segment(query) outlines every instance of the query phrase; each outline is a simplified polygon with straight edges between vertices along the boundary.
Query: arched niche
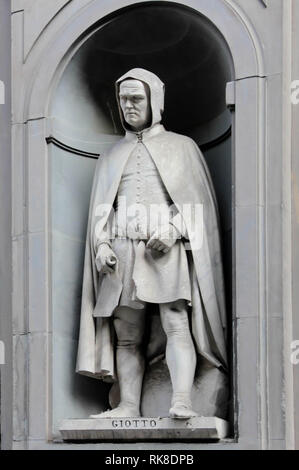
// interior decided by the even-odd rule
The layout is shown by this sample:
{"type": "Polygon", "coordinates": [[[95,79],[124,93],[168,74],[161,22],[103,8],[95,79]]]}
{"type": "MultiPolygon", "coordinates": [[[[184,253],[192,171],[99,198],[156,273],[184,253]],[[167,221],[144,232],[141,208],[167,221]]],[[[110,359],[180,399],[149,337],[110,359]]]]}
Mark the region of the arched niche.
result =
{"type": "MultiPolygon", "coordinates": [[[[234,68],[229,48],[219,30],[204,16],[178,5],[149,3],[114,14],[114,18],[94,31],[75,53],[62,75],[53,95],[49,114],[52,124],[49,139],[50,151],[52,271],[53,365],[53,393],[54,433],[64,418],[80,418],[104,409],[107,405],[107,388],[93,380],[74,376],[83,267],[85,233],[87,225],[88,205],[93,172],[97,158],[124,134],[120,121],[115,96],[115,81],[129,69],[139,67],[153,71],[162,79],[166,88],[164,122],[166,129],[192,137],[202,149],[211,172],[219,203],[221,216],[225,274],[227,284],[228,322],[231,326],[232,224],[232,166],[231,135],[232,117],[226,103],[226,85],[234,79],[234,68]]],[[[226,418],[225,414],[218,417],[226,418]]]]}
{"type": "MultiPolygon", "coordinates": [[[[98,394],[103,394],[102,385],[95,384],[86,394],[86,384],[80,383],[72,391],[70,408],[64,410],[64,404],[57,407],[53,393],[55,381],[52,340],[55,335],[55,321],[59,323],[59,317],[53,318],[53,283],[50,276],[53,258],[53,223],[51,211],[54,203],[49,194],[59,196],[59,190],[65,189],[64,182],[71,178],[69,162],[63,167],[66,157],[72,159],[74,174],[77,178],[81,170],[85,180],[91,181],[94,162],[99,149],[100,153],[119,136],[110,126],[105,114],[90,108],[85,116],[93,117],[107,124],[100,140],[90,135],[70,132],[66,107],[51,118],[58,95],[72,66],[77,68],[79,63],[72,59],[78,51],[78,56],[97,30],[134,5],[128,0],[105,0],[101,2],[91,2],[68,18],[66,10],[61,12],[51,26],[40,37],[27,59],[25,69],[27,88],[21,90],[17,116],[26,123],[26,195],[28,206],[25,225],[28,230],[27,261],[25,268],[29,273],[27,297],[29,331],[37,331],[42,339],[31,345],[30,353],[42,366],[37,380],[35,361],[29,361],[28,372],[29,389],[28,412],[33,418],[29,423],[29,438],[47,441],[57,436],[57,422],[78,404],[78,414],[85,416],[91,404],[96,407],[98,394]],[[66,152],[61,161],[57,157],[58,173],[62,179],[60,186],[49,188],[54,183],[52,150],[55,144],[46,145],[46,139],[60,136],[66,152]],[[37,266],[32,260],[37,251],[41,262],[37,266]],[[84,390],[86,402],[81,399],[84,390]]],[[[266,388],[266,365],[262,348],[264,313],[263,304],[264,286],[263,275],[264,213],[260,210],[265,184],[265,137],[264,133],[265,111],[265,87],[262,49],[252,24],[238,5],[232,0],[173,1],[163,2],[134,2],[135,6],[152,4],[159,6],[190,8],[194,14],[201,15],[228,47],[234,70],[233,80],[227,90],[227,103],[234,110],[232,144],[234,154],[232,181],[234,190],[233,205],[233,267],[234,289],[233,294],[235,335],[234,376],[235,400],[243,412],[234,407],[238,439],[231,444],[237,446],[250,441],[253,446],[258,446],[260,433],[265,427],[266,411],[255,386],[261,380],[262,394],[266,388]],[[254,345],[251,350],[252,360],[248,365],[248,344],[254,345]],[[250,266],[245,262],[250,248],[252,256],[250,266]]],[[[206,145],[216,135],[214,131],[222,127],[215,121],[208,132],[208,125],[195,127],[190,133],[194,138],[207,136],[206,145]]],[[[73,258],[61,249],[57,271],[62,267],[64,258],[74,270],[82,263],[82,255],[77,257],[71,266],[73,258]]],[[[65,323],[60,336],[62,349],[71,329],[74,341],[76,326],[65,323]]],[[[81,190],[85,197],[76,199],[83,213],[88,203],[88,189],[86,185],[81,190]]],[[[82,245],[84,220],[77,219],[77,243],[82,245]]],[[[218,166],[218,152],[210,150],[210,168],[218,166]]],[[[80,78],[73,87],[84,94],[91,91],[81,87],[80,78]]],[[[74,302],[72,311],[78,311],[78,298],[69,296],[69,303],[74,302]]],[[[64,374],[63,361],[55,366],[60,368],[60,373],[64,374]]],[[[68,388],[73,379],[69,376],[66,381],[68,388]]],[[[63,223],[62,218],[57,211],[58,222],[63,223]]],[[[73,78],[77,80],[80,74],[73,74],[73,78]]],[[[219,118],[223,126],[227,120],[219,118]]],[[[64,192],[61,197],[71,197],[64,192]]],[[[89,133],[95,127],[88,126],[89,133]]],[[[69,348],[75,352],[74,344],[69,348]]],[[[68,371],[73,370],[70,362],[68,371]]],[[[79,189],[81,180],[77,179],[79,189]]]]}

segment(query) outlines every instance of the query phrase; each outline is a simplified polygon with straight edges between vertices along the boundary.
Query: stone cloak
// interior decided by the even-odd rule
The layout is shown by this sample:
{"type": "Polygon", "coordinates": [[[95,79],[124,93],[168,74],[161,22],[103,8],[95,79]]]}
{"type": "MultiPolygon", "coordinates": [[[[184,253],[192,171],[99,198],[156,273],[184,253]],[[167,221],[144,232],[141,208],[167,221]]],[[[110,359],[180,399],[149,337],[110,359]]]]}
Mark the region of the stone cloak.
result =
{"type": "MultiPolygon", "coordinates": [[[[109,282],[97,273],[95,261],[98,240],[103,241],[111,239],[105,228],[113,219],[113,205],[125,166],[138,140],[138,133],[133,132],[124,120],[119,101],[119,86],[122,81],[130,78],[142,81],[148,86],[151,111],[151,122],[149,128],[142,131],[142,140],[156,165],[165,186],[173,202],[182,216],[187,229],[192,255],[191,269],[192,307],[190,318],[191,331],[197,353],[216,367],[227,368],[226,344],[226,320],[224,286],[221,253],[219,219],[216,198],[208,169],[203,156],[195,142],[188,137],[166,131],[160,123],[164,107],[164,84],[154,73],[141,69],[133,69],[116,81],[116,95],[121,119],[126,135],[105,154],[97,162],[91,196],[86,241],[79,338],[76,372],[108,381],[117,381],[115,364],[114,331],[112,316],[95,318],[95,310],[97,302],[112,302],[109,298],[102,299],[100,290],[102,281],[109,282]],[[203,206],[203,242],[200,248],[197,247],[192,216],[198,203],[203,206]],[[187,203],[192,208],[190,212],[182,210],[187,203]],[[104,205],[106,209],[99,215],[96,211],[104,205]]],[[[114,292],[120,292],[121,286],[117,277],[111,274],[109,281],[114,292]]],[[[111,304],[108,310],[112,312],[117,305],[111,304]]],[[[155,352],[151,351],[150,357],[154,358],[155,352]]]]}
{"type": "MultiPolygon", "coordinates": [[[[160,125],[156,125],[145,136],[143,142],[155,162],[163,182],[172,200],[179,210],[186,204],[203,204],[203,243],[200,249],[193,248],[192,236],[189,237],[194,265],[194,272],[192,278],[192,301],[191,330],[197,352],[217,367],[226,367],[226,346],[225,337],[226,319],[223,275],[219,234],[219,222],[216,199],[208,170],[202,154],[193,140],[187,137],[167,131],[160,125]]],[[[106,155],[99,159],[96,169],[92,191],[86,243],[78,355],[76,369],[79,373],[109,380],[116,380],[114,349],[114,332],[111,317],[94,319],[93,314],[98,296],[99,276],[95,264],[95,245],[94,240],[95,224],[104,229],[110,215],[108,209],[103,217],[95,217],[96,208],[101,204],[105,204],[112,209],[125,165],[137,141],[136,135],[128,133],[126,137],[120,140],[106,155]]],[[[182,211],[182,215],[189,235],[193,228],[191,219],[182,211]]]]}

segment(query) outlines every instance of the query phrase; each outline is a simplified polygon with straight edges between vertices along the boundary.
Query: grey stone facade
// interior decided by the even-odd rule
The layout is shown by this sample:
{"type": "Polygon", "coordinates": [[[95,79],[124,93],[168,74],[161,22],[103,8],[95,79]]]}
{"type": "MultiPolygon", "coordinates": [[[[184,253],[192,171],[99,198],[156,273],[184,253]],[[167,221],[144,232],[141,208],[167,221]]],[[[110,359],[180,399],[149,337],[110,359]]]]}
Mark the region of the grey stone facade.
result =
{"type": "MultiPolygon", "coordinates": [[[[63,418],[83,417],[96,405],[98,397],[108,395],[105,386],[80,382],[72,374],[72,365],[68,361],[76,347],[76,321],[70,317],[78,303],[70,304],[80,284],[80,275],[71,278],[69,287],[60,283],[59,271],[77,272],[82,262],[80,253],[84,232],[81,224],[76,225],[88,201],[88,190],[78,175],[89,185],[94,165],[94,159],[83,159],[45,141],[51,136],[72,148],[79,148],[90,156],[101,152],[119,137],[100,113],[92,108],[80,74],[80,55],[88,41],[118,9],[148,2],[121,0],[13,0],[0,3],[1,43],[7,45],[7,55],[1,56],[0,79],[6,84],[6,105],[0,105],[1,123],[1,209],[0,252],[1,280],[0,285],[1,341],[5,342],[6,364],[1,366],[1,444],[3,448],[26,449],[65,448],[56,429],[63,418]],[[82,205],[67,221],[59,216],[59,202],[75,189],[82,205]],[[84,112],[71,99],[80,92],[86,118],[81,123],[81,135],[74,135],[76,113],[84,112]],[[12,88],[12,105],[11,146],[9,136],[10,83],[12,88]],[[64,253],[77,254],[73,261],[60,264],[64,253]],[[10,55],[10,25],[13,49],[10,55]],[[10,77],[10,56],[12,61],[12,77],[10,77]],[[60,380],[65,369],[64,384],[60,380]]],[[[232,129],[231,139],[223,151],[232,155],[232,197],[231,202],[232,228],[232,289],[231,340],[232,374],[231,439],[215,444],[186,444],[184,448],[265,449],[299,448],[299,366],[291,363],[291,343],[299,338],[297,281],[299,273],[298,241],[299,237],[298,214],[298,105],[291,103],[291,82],[299,79],[299,5],[297,0],[179,0],[150,3],[191,8],[193,13],[204,15],[219,32],[230,53],[234,71],[226,89],[226,104],[231,109],[232,129]]],[[[111,444],[74,445],[75,448],[117,448],[111,444]]],[[[179,448],[179,444],[163,443],[158,448],[179,448]]],[[[138,448],[154,448],[155,444],[139,444],[138,448]]],[[[134,448],[134,444],[122,444],[124,449],[134,448]]],[[[211,166],[216,154],[210,152],[211,166]]]]}

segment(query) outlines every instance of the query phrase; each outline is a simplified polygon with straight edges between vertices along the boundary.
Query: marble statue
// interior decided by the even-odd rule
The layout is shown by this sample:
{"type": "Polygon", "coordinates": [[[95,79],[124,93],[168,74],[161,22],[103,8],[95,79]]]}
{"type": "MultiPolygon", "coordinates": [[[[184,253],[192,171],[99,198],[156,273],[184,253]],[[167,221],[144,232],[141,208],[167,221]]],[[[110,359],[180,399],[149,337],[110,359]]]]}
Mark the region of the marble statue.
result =
{"type": "Polygon", "coordinates": [[[187,419],[197,415],[190,400],[197,365],[201,357],[213,367],[225,371],[227,367],[225,332],[226,318],[217,204],[210,176],[202,154],[193,140],[185,136],[166,131],[161,122],[164,105],[164,85],[154,73],[138,68],[128,72],[116,82],[116,95],[125,136],[104,155],[99,158],[95,173],[91,197],[85,256],[80,332],[76,372],[111,382],[119,381],[120,403],[113,409],[92,417],[139,417],[144,374],[149,362],[164,356],[169,370],[172,392],[169,414],[170,418],[187,419]],[[155,307],[166,338],[166,346],[159,343],[158,332],[148,326],[157,318],[157,313],[151,313],[155,307]]]}

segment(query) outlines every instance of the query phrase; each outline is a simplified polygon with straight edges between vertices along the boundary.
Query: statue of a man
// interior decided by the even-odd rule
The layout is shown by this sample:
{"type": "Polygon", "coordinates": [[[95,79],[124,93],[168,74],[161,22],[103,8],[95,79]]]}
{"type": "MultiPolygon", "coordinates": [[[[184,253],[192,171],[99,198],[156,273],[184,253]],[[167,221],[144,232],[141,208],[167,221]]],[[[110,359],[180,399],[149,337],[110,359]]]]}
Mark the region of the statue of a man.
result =
{"type": "Polygon", "coordinates": [[[120,402],[118,407],[94,417],[140,417],[140,404],[146,359],[147,333],[153,304],[158,305],[161,323],[167,339],[165,355],[170,374],[173,392],[169,415],[173,418],[186,419],[196,415],[192,408],[191,395],[197,359],[200,354],[216,367],[226,369],[225,320],[224,293],[216,199],[208,170],[201,153],[194,141],[187,137],[166,131],[160,123],[164,106],[164,85],[156,75],[143,69],[133,69],[116,81],[116,93],[121,119],[126,135],[98,160],[91,197],[85,257],[80,333],[77,363],[77,372],[105,380],[119,381],[120,402]]]}

